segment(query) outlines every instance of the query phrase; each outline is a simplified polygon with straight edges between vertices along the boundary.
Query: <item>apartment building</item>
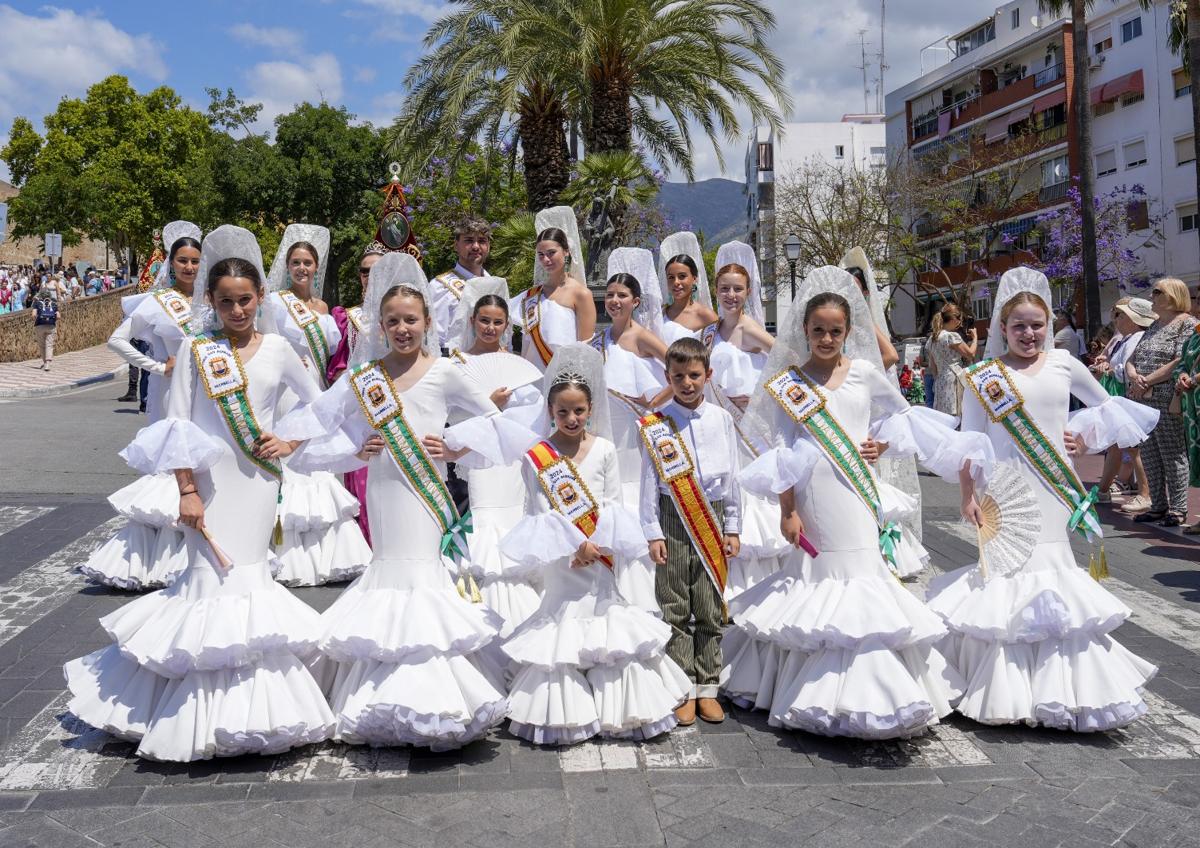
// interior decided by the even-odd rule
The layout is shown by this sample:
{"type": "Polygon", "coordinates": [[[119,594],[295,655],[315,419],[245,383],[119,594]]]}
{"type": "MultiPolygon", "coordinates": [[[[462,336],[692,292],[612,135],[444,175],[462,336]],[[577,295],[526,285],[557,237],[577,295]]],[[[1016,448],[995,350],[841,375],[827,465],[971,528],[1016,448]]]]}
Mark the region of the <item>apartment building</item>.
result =
{"type": "MultiPolygon", "coordinates": [[[[775,174],[782,174],[815,160],[856,169],[885,166],[887,151],[883,116],[878,114],[846,114],[838,122],[789,123],[777,134],[768,127],[756,127],[750,132],[745,163],[748,198],[746,212],[750,242],[757,252],[763,283],[767,322],[772,323],[785,314],[791,299],[789,264],[784,260],[782,245],[788,234],[775,232],[775,174]]],[[[808,269],[797,268],[797,277],[801,279],[808,269]]]]}
{"type": "MultiPolygon", "coordinates": [[[[1012,138],[1033,131],[1037,146],[1021,145],[1022,161],[1037,157],[1036,167],[1029,167],[1028,201],[1005,222],[985,264],[988,278],[973,283],[973,312],[980,319],[989,317],[996,278],[1040,249],[1034,225],[1038,214],[1064,205],[1071,179],[1082,167],[1075,116],[1073,43],[1070,19],[1046,15],[1035,0],[1017,0],[996,8],[991,15],[924,49],[921,60],[927,72],[886,95],[886,133],[888,149],[903,151],[917,163],[944,145],[970,145],[997,153],[1000,168],[1012,138]],[[1013,244],[999,244],[1002,235],[1013,244]]],[[[1152,208],[1165,216],[1163,244],[1141,251],[1142,268],[1148,273],[1169,272],[1191,282],[1200,278],[1200,247],[1195,230],[1199,224],[1191,149],[1192,125],[1187,76],[1167,45],[1167,2],[1159,2],[1147,11],[1135,0],[1096,0],[1088,26],[1093,145],[1097,195],[1121,185],[1144,185],[1152,208]]],[[[921,332],[929,313],[942,299],[935,289],[941,275],[931,271],[911,281],[916,298],[896,298],[892,325],[900,332],[921,332]]],[[[964,281],[976,255],[947,245],[937,226],[918,220],[913,223],[922,243],[955,284],[964,281]]],[[[1101,285],[1105,305],[1120,296],[1113,281],[1101,285]]]]}

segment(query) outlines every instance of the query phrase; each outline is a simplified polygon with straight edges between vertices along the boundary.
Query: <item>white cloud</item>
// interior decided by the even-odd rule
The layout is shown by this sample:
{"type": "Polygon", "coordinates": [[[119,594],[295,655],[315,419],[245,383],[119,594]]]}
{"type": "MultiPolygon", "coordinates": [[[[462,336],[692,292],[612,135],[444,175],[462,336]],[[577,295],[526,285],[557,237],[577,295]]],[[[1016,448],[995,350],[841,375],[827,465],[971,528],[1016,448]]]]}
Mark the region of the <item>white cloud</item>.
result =
{"type": "Polygon", "coordinates": [[[354,69],[353,80],[357,83],[369,83],[374,81],[377,77],[377,73],[376,69],[368,67],[359,67],[354,69]]]}
{"type": "MultiPolygon", "coordinates": [[[[13,119],[20,114],[39,124],[42,117],[53,112],[61,98],[81,96],[89,86],[114,73],[123,72],[157,83],[163,81],[167,74],[162,45],[148,34],[133,35],[118,28],[98,14],[81,14],[68,10],[46,7],[37,14],[26,14],[7,5],[0,5],[0,33],[4,34],[0,52],[0,131],[7,133],[13,119]]],[[[7,166],[0,162],[0,178],[8,178],[7,166]]]]}
{"type": "Polygon", "coordinates": [[[441,17],[449,11],[447,4],[430,0],[358,0],[361,4],[379,11],[395,15],[413,16],[430,23],[441,17]]]}
{"type": "Polygon", "coordinates": [[[343,85],[341,68],[337,58],[328,52],[304,58],[301,62],[281,61],[262,62],[253,66],[247,74],[249,89],[248,102],[257,102],[263,105],[256,129],[270,129],[276,116],[292,111],[296,105],[304,102],[319,103],[323,101],[340,106],[343,100],[343,85]]]}
{"type": "Polygon", "coordinates": [[[253,46],[258,46],[281,52],[293,52],[299,50],[304,41],[304,36],[299,31],[283,27],[261,27],[248,23],[241,23],[229,28],[230,34],[243,43],[253,46]]]}

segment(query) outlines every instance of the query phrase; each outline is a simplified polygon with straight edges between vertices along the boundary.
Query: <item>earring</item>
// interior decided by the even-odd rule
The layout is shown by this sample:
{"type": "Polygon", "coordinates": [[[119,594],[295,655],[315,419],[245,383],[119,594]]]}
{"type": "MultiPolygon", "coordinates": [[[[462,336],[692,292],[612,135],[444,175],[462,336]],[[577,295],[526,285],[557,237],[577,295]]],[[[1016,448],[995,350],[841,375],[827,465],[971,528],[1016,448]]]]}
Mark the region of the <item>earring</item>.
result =
{"type": "Polygon", "coordinates": [[[168,274],[170,283],[173,287],[176,281],[176,278],[173,266],[169,267],[168,274]]]}

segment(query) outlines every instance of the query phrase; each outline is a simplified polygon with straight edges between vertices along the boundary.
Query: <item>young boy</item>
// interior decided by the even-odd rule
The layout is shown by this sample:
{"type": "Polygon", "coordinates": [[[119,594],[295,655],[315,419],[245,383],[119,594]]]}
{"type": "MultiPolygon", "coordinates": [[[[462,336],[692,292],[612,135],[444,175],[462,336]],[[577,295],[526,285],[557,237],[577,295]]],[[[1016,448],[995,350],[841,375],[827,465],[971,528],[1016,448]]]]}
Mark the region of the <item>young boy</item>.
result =
{"type": "Polygon", "coordinates": [[[479,217],[468,217],[458,222],[454,228],[454,249],[457,261],[454,268],[436,276],[431,283],[433,301],[432,308],[436,320],[439,337],[438,341],[444,355],[448,354],[447,345],[457,343],[447,338],[452,317],[466,281],[472,278],[485,275],[484,266],[490,252],[490,225],[479,217]]]}
{"type": "Polygon", "coordinates": [[[726,558],[738,555],[740,547],[741,495],[736,479],[738,448],[732,416],[724,410],[704,400],[704,386],[711,377],[708,349],[696,338],[684,338],[672,343],[667,354],[667,374],[673,398],[659,411],[643,417],[639,423],[644,450],[641,483],[641,517],[652,560],[656,563],[656,595],[665,620],[673,629],[666,652],[694,681],[692,697],[675,710],[680,725],[691,725],[697,716],[714,723],[724,720],[724,712],[716,698],[722,662],[720,640],[725,618],[723,595],[727,572],[726,558]]]}

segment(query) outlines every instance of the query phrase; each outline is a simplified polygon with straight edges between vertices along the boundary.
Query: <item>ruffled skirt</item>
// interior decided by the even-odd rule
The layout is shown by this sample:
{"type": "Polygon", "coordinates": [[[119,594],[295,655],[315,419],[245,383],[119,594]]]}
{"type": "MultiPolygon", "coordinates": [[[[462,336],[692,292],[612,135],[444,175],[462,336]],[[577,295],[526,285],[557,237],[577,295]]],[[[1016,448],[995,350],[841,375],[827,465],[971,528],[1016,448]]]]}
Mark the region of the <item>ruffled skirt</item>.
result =
{"type": "Polygon", "coordinates": [[[276,580],[287,586],[311,586],[348,581],[362,573],[371,560],[372,552],[357,521],[360,503],[330,472],[317,472],[307,475],[285,468],[278,517],[283,531],[283,543],[276,548],[272,565],[276,580]]]}
{"type": "Polygon", "coordinates": [[[78,571],[94,582],[128,591],[142,592],[170,585],[188,565],[182,533],[176,526],[178,514],[179,490],[174,475],[168,473],[143,476],[109,496],[109,503],[130,522],[90,555],[87,561],[78,567],[78,571]]]}
{"type": "Polygon", "coordinates": [[[929,607],[943,618],[951,633],[942,645],[965,679],[966,689],[957,710],[972,719],[989,724],[1022,723],[1076,731],[1100,731],[1128,725],[1146,712],[1143,690],[1158,668],[1133,654],[1108,635],[1131,611],[1075,564],[1068,542],[1046,542],[1038,544],[1029,563],[1014,573],[982,580],[976,567],[963,568],[936,578],[930,586],[929,607]]]}

